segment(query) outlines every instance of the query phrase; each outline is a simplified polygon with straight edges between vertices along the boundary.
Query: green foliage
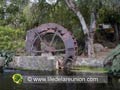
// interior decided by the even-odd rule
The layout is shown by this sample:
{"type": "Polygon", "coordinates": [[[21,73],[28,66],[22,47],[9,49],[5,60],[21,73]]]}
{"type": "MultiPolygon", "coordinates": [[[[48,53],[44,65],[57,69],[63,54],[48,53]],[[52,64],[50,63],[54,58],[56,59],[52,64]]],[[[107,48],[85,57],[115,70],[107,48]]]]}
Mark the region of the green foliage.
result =
{"type": "MultiPolygon", "coordinates": [[[[75,29],[73,27],[77,25],[79,25],[79,21],[77,17],[76,17],[72,11],[70,11],[66,5],[64,0],[58,0],[58,1],[55,5],[51,5],[47,4],[45,0],[38,0],[38,3],[30,3],[30,0],[10,0],[11,3],[9,4],[7,4],[6,0],[1,0],[0,3],[0,25],[6,26],[4,25],[11,25],[12,27],[25,29],[27,30],[31,28],[35,27],[43,23],[49,22],[53,22],[58,23],[65,26],[67,28],[71,30],[75,29]]],[[[119,9],[120,7],[119,0],[76,0],[76,5],[77,3],[78,8],[81,12],[85,19],[85,20],[89,26],[90,22],[90,17],[91,11],[94,9],[97,13],[98,11],[98,17],[99,15],[98,22],[101,23],[106,22],[108,23],[112,21],[119,22],[120,22],[120,17],[119,13],[120,9],[119,9]]]]}
{"type": "Polygon", "coordinates": [[[8,25],[13,27],[16,28],[22,28],[24,25],[25,17],[24,19],[23,12],[23,8],[28,4],[29,0],[9,0],[11,1],[5,0],[1,0],[0,3],[0,25],[4,26],[8,25]]]}
{"type": "Polygon", "coordinates": [[[120,8],[119,10],[120,6],[120,0],[77,0],[76,3],[78,6],[85,19],[85,20],[89,25],[90,21],[90,14],[93,9],[96,13],[96,17],[98,17],[97,20],[98,23],[107,23],[111,24],[116,23],[120,23],[120,8]]]}
{"type": "Polygon", "coordinates": [[[0,57],[3,57],[5,60],[4,67],[8,66],[9,62],[11,62],[13,59],[13,57],[15,53],[14,52],[4,51],[2,50],[0,53],[0,57]]]}
{"type": "Polygon", "coordinates": [[[90,21],[91,17],[90,16],[92,11],[94,10],[96,13],[98,8],[99,9],[100,4],[99,3],[100,0],[77,0],[76,3],[85,20],[88,25],[90,25],[90,21]]]}
{"type": "Polygon", "coordinates": [[[118,73],[120,73],[120,45],[118,45],[115,49],[111,51],[109,55],[105,58],[105,60],[104,64],[107,69],[115,75],[118,73]]]}
{"type": "Polygon", "coordinates": [[[116,23],[120,23],[120,13],[114,10],[112,10],[108,8],[101,8],[99,11],[99,16],[100,18],[98,20],[99,23],[108,23],[112,24],[116,23]]]}
{"type": "Polygon", "coordinates": [[[15,29],[8,27],[4,27],[0,26],[0,51],[4,50],[7,51],[5,50],[12,51],[18,51],[16,50],[24,47],[24,38],[25,32],[21,30],[17,29],[15,29]]]}
{"type": "Polygon", "coordinates": [[[57,23],[64,26],[70,30],[73,31],[71,30],[75,28],[72,28],[79,25],[80,27],[79,22],[79,20],[78,19],[73,12],[69,10],[64,1],[65,0],[61,1],[63,0],[58,0],[57,4],[53,5],[52,6],[46,3],[45,4],[45,0],[41,0],[41,1],[38,2],[40,3],[35,3],[31,5],[33,6],[28,5],[24,8],[23,13],[25,17],[26,22],[25,23],[26,30],[27,30],[34,27],[39,26],[41,24],[51,22],[57,23]]]}

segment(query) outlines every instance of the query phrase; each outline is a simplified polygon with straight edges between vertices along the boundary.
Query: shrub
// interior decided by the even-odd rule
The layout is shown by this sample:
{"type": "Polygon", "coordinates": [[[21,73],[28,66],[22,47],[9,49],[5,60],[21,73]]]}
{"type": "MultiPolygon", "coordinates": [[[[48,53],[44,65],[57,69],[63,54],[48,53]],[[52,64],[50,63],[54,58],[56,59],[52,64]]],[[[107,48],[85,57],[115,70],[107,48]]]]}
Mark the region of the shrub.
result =
{"type": "Polygon", "coordinates": [[[0,51],[4,50],[5,51],[18,51],[16,50],[20,49],[24,47],[24,38],[25,32],[23,30],[10,28],[11,27],[6,27],[0,26],[0,51]]]}
{"type": "Polygon", "coordinates": [[[105,58],[104,65],[109,71],[109,72],[115,74],[113,75],[117,75],[120,74],[120,45],[118,45],[115,49],[111,51],[109,55],[105,58]]]}

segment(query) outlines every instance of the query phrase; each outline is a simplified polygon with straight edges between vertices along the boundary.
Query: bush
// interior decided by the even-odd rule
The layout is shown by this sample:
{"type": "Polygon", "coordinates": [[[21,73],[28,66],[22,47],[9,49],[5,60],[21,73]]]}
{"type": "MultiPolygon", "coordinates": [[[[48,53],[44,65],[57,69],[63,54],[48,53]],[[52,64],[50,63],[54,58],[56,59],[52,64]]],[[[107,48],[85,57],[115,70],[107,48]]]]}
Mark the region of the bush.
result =
{"type": "Polygon", "coordinates": [[[113,75],[117,75],[120,74],[120,45],[118,45],[115,49],[111,51],[109,55],[105,58],[104,64],[105,68],[109,70],[109,72],[115,74],[113,75]]]}
{"type": "Polygon", "coordinates": [[[16,50],[20,49],[24,47],[24,38],[25,32],[23,30],[10,28],[11,27],[6,27],[0,26],[0,51],[4,50],[4,51],[8,50],[6,51],[18,51],[16,50]]]}

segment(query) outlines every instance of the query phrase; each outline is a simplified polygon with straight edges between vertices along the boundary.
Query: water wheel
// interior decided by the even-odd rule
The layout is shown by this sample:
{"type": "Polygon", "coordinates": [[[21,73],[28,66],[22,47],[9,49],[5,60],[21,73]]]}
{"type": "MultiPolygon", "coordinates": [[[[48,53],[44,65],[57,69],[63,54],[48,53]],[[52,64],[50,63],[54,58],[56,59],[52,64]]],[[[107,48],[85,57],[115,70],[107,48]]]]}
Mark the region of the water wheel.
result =
{"type": "Polygon", "coordinates": [[[64,56],[65,59],[69,59],[74,60],[76,59],[77,51],[77,43],[75,39],[71,33],[66,29],[60,25],[53,23],[45,23],[47,24],[43,24],[36,28],[32,29],[28,31],[27,30],[26,41],[26,48],[27,52],[31,55],[36,55],[34,56],[41,55],[43,53],[50,53],[54,55],[60,55],[60,54],[64,56]]]}

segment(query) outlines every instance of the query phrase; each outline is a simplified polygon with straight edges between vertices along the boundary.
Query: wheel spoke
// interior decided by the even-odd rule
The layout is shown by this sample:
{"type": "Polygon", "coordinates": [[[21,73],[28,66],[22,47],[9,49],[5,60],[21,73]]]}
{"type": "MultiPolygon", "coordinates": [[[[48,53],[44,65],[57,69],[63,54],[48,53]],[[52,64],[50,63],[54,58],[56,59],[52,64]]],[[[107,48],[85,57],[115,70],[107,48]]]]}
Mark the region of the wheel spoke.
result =
{"type": "Polygon", "coordinates": [[[50,45],[51,47],[53,43],[57,34],[57,30],[54,34],[50,43],[50,45]]]}
{"type": "Polygon", "coordinates": [[[40,33],[39,35],[36,31],[35,34],[37,34],[37,35],[41,42],[43,42],[44,45],[47,46],[46,41],[45,43],[45,39],[44,41],[41,36],[40,37],[40,33]]]}
{"type": "Polygon", "coordinates": [[[31,47],[31,52],[33,50],[35,41],[37,40],[38,36],[36,36],[31,47]]]}
{"type": "Polygon", "coordinates": [[[38,53],[42,53],[44,51],[37,51],[33,50],[35,41],[38,39],[40,40],[40,46],[42,41],[43,45],[45,45],[45,47],[48,47],[48,45],[46,41],[41,38],[39,34],[35,32],[37,35],[35,38],[31,47],[31,51],[34,52],[38,53]]]}
{"type": "Polygon", "coordinates": [[[37,35],[33,42],[34,42],[38,39],[37,38],[46,46],[44,47],[48,47],[50,45],[46,42],[48,41],[43,40],[41,36],[40,37],[40,33],[39,35],[38,33],[34,31],[35,35],[36,33],[37,35]]]}

